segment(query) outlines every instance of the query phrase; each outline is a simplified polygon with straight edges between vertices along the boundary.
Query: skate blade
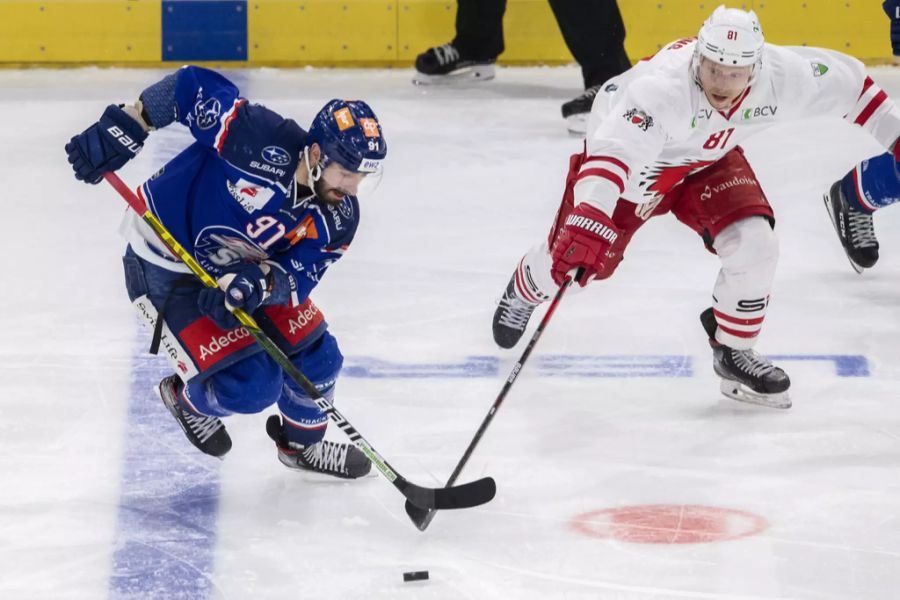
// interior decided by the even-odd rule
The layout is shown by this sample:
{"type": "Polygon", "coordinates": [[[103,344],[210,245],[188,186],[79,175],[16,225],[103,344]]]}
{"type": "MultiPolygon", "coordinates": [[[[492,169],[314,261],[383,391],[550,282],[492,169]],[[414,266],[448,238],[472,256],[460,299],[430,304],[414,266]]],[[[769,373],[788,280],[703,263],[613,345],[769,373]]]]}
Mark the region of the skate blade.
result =
{"type": "Polygon", "coordinates": [[[495,75],[495,65],[476,65],[462,68],[444,75],[429,75],[421,73],[417,71],[414,75],[412,81],[414,85],[423,86],[437,85],[435,86],[451,85],[473,81],[486,81],[494,79],[495,75]]]}
{"type": "Polygon", "coordinates": [[[297,477],[308,484],[321,485],[326,485],[343,484],[366,480],[372,478],[376,478],[379,476],[378,471],[374,469],[365,475],[357,478],[346,478],[306,469],[284,465],[297,477]]]}
{"type": "Polygon", "coordinates": [[[586,134],[587,124],[589,113],[582,113],[568,116],[566,119],[567,128],[569,133],[574,136],[583,136],[586,134]]]}
{"type": "Polygon", "coordinates": [[[774,408],[785,409],[792,407],[792,402],[787,391],[779,393],[769,394],[764,394],[756,392],[739,382],[723,379],[720,385],[720,391],[727,397],[741,402],[774,408]]]}
{"type": "MultiPolygon", "coordinates": [[[[830,191],[825,193],[823,198],[830,219],[840,241],[840,232],[839,225],[834,216],[834,208],[831,201],[830,191]]],[[[859,265],[852,260],[845,250],[845,255],[854,271],[858,274],[862,274],[865,268],[859,265]]]]}

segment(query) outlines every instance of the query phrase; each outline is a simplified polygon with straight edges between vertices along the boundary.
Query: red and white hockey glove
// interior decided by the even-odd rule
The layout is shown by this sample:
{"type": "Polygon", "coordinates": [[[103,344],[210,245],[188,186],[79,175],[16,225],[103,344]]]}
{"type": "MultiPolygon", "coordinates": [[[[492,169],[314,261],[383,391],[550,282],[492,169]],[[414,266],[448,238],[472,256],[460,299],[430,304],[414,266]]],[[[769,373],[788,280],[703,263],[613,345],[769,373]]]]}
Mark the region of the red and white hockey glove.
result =
{"type": "Polygon", "coordinates": [[[558,233],[551,249],[552,266],[551,273],[554,280],[558,285],[562,284],[568,272],[575,268],[584,267],[584,272],[577,282],[583,287],[598,273],[602,271],[606,263],[614,255],[609,252],[611,246],[617,239],[619,232],[608,215],[589,204],[580,203],[566,219],[564,224],[558,233]]]}

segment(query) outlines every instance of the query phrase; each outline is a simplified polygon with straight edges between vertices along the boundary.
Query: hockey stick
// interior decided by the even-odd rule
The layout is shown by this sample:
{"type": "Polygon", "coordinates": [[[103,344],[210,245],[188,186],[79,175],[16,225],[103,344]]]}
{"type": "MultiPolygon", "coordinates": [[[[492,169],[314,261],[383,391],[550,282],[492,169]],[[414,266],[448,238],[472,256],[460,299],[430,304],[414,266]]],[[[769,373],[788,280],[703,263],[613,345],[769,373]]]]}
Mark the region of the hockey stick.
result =
{"type": "MultiPolygon", "coordinates": [[[[565,293],[572,283],[573,279],[571,273],[559,288],[546,312],[518,361],[514,366],[500,392],[448,480],[446,485],[450,487],[454,484],[492,420],[497,411],[514,383],[565,293]]],[[[408,501],[405,505],[405,509],[411,520],[420,531],[425,531],[434,517],[437,509],[428,509],[408,501]]],[[[581,267],[573,278],[578,280],[583,271],[581,267]]]]}
{"type": "MultiPolygon", "coordinates": [[[[480,505],[492,500],[497,490],[494,480],[488,477],[457,486],[447,486],[443,488],[427,488],[411,483],[392,468],[389,464],[330,402],[320,394],[315,386],[289,359],[260,328],[253,318],[242,309],[234,309],[233,314],[263,348],[282,368],[313,400],[316,404],[348,437],[369,459],[376,467],[407,499],[413,505],[429,510],[466,508],[480,505]]],[[[164,243],[207,287],[218,288],[217,283],[190,254],[179,244],[139,197],[115,173],[107,172],[104,177],[142,219],[148,224],[164,243]]]]}

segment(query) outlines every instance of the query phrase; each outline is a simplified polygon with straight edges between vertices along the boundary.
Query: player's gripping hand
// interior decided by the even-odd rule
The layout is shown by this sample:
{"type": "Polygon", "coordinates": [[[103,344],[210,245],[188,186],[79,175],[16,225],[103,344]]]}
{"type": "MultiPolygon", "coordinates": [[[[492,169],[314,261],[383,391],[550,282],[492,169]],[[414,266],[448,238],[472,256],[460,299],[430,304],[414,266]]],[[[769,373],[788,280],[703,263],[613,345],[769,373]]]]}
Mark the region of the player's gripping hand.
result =
{"type": "Polygon", "coordinates": [[[611,258],[610,248],[619,235],[619,231],[607,215],[589,204],[583,203],[576,206],[572,213],[567,217],[555,240],[551,249],[552,266],[551,273],[554,280],[558,285],[562,284],[568,272],[575,268],[581,267],[585,270],[577,282],[583,287],[598,273],[602,271],[607,260],[611,258]]]}
{"type": "Polygon", "coordinates": [[[289,282],[285,273],[264,263],[259,264],[247,262],[227,269],[228,272],[217,280],[219,288],[205,288],[201,290],[198,299],[198,306],[201,313],[209,317],[222,329],[232,329],[241,325],[231,311],[239,308],[250,314],[262,305],[271,304],[281,304],[287,302],[289,291],[289,282]]]}
{"type": "Polygon", "coordinates": [[[139,153],[148,135],[141,125],[120,107],[115,105],[109,105],[105,110],[99,121],[71,139],[65,148],[70,163],[78,180],[93,184],[99,183],[104,172],[117,170],[139,153]]]}

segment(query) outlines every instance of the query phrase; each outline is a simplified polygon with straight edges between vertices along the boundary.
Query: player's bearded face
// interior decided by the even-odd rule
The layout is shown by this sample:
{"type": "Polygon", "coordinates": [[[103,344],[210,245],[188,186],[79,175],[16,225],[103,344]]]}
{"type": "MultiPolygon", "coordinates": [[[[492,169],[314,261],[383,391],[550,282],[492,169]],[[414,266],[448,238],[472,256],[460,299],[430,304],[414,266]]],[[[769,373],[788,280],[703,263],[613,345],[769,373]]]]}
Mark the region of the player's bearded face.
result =
{"type": "Polygon", "coordinates": [[[730,108],[747,87],[753,72],[753,66],[725,66],[709,60],[701,55],[698,70],[700,82],[710,104],[717,110],[724,110],[730,108]]]}
{"type": "Polygon", "coordinates": [[[360,173],[347,170],[337,163],[331,163],[322,171],[322,175],[314,185],[314,190],[319,198],[327,202],[337,203],[342,201],[345,196],[357,196],[360,185],[366,177],[366,173],[360,173]]]}

